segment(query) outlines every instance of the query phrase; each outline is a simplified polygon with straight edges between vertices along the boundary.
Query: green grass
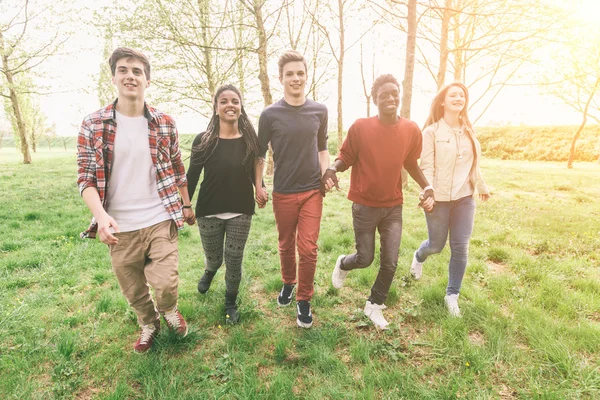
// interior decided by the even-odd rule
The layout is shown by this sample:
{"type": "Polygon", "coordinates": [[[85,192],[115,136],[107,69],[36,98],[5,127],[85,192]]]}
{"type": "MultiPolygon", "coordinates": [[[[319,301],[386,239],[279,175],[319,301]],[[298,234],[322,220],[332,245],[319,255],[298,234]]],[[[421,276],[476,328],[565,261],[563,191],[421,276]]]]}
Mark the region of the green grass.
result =
{"type": "MultiPolygon", "coordinates": [[[[566,162],[569,158],[571,143],[578,126],[521,126],[517,127],[485,127],[477,128],[478,136],[482,146],[482,151],[486,157],[509,160],[550,161],[561,161],[566,162]]],[[[575,161],[599,161],[600,151],[598,145],[600,138],[600,124],[587,124],[576,143],[575,154],[575,161]]]]}
{"type": "Polygon", "coordinates": [[[330,286],[330,274],[338,254],[352,252],[354,244],[350,203],[345,197],[349,174],[341,174],[344,192],[329,194],[325,200],[313,304],[315,323],[311,330],[296,329],[294,307],[279,309],[274,301],[281,286],[275,224],[270,205],[255,216],[246,252],[240,298],[241,325],[224,325],[224,270],[220,270],[208,294],[199,296],[195,286],[203,270],[203,257],[197,227],[186,227],[180,237],[180,308],[190,326],[190,334],[183,340],[164,330],[150,354],[136,355],[130,350],[138,334],[137,319],[122,296],[111,269],[106,245],[77,237],[89,222],[89,214],[77,192],[74,152],[38,151],[32,165],[20,165],[18,154],[2,149],[0,156],[0,398],[188,399],[193,398],[258,399],[314,399],[595,398],[600,396],[600,212],[599,165],[585,162],[568,171],[562,163],[484,160],[483,171],[493,195],[490,202],[478,205],[469,263],[461,296],[463,319],[449,319],[443,305],[449,249],[427,260],[422,281],[414,282],[407,278],[413,251],[426,236],[424,217],[417,208],[414,182],[407,191],[399,266],[387,303],[392,330],[378,333],[361,313],[377,267],[350,273],[345,287],[337,291],[330,286]]]}

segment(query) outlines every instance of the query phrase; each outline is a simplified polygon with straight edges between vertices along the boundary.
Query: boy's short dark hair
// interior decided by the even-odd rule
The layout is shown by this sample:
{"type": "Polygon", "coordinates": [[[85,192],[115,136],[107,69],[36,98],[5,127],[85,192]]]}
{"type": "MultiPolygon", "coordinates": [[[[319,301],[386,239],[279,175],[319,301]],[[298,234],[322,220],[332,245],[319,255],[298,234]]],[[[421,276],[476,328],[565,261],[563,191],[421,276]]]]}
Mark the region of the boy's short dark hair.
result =
{"type": "Polygon", "coordinates": [[[147,80],[150,80],[150,64],[148,58],[142,53],[133,49],[124,47],[119,47],[113,51],[108,61],[111,69],[112,76],[115,76],[116,70],[116,65],[119,60],[125,58],[133,58],[139,60],[144,66],[144,70],[147,80]]]}
{"type": "Polygon", "coordinates": [[[393,75],[389,74],[384,74],[377,77],[373,83],[371,91],[371,96],[375,104],[376,104],[376,98],[378,89],[384,84],[387,83],[393,83],[397,85],[400,91],[401,89],[400,85],[397,80],[393,75]]]}
{"type": "Polygon", "coordinates": [[[280,57],[278,63],[279,73],[279,77],[283,77],[283,69],[285,65],[290,62],[301,61],[304,65],[306,74],[307,72],[307,62],[303,55],[298,52],[294,50],[288,50],[280,57]]]}

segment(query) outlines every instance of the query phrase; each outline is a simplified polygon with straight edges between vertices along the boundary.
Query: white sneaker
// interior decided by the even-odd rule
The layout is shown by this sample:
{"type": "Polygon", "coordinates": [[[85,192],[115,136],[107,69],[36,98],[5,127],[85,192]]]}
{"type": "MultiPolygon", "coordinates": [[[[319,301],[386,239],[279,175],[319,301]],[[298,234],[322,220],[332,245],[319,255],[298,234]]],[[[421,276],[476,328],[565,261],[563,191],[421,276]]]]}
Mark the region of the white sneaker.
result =
{"type": "Polygon", "coordinates": [[[415,251],[410,269],[410,273],[415,280],[419,280],[421,278],[422,274],[422,269],[423,263],[418,261],[416,257],[417,251],[415,251]]]}
{"type": "Polygon", "coordinates": [[[449,314],[453,317],[460,317],[461,315],[460,309],[458,305],[458,300],[459,294],[453,294],[451,295],[446,295],[444,299],[446,307],[447,307],[449,314]]]}
{"type": "Polygon", "coordinates": [[[337,259],[334,269],[332,273],[332,286],[337,289],[339,289],[342,287],[347,276],[350,271],[346,271],[341,269],[341,262],[346,255],[340,255],[337,259]]]}
{"type": "Polygon", "coordinates": [[[376,328],[384,330],[388,329],[387,327],[389,324],[382,314],[382,310],[388,308],[383,304],[379,305],[371,303],[370,301],[367,301],[364,310],[364,314],[371,319],[376,328]]]}

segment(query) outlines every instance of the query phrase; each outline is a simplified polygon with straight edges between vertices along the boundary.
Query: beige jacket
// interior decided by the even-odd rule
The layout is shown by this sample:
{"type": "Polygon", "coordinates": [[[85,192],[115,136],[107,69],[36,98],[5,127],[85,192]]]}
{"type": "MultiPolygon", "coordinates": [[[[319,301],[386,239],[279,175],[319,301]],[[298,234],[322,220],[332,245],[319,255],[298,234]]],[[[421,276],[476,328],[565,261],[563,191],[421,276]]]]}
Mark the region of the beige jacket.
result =
{"type": "MultiPolygon", "coordinates": [[[[436,201],[447,201],[456,200],[451,198],[452,187],[456,160],[456,137],[453,131],[445,124],[439,121],[423,129],[423,139],[420,166],[427,180],[434,189],[434,197],[436,201]]],[[[466,128],[467,134],[471,140],[474,150],[474,162],[469,175],[472,186],[480,194],[489,194],[488,188],[481,175],[479,161],[481,158],[481,147],[472,130],[466,128]]]]}

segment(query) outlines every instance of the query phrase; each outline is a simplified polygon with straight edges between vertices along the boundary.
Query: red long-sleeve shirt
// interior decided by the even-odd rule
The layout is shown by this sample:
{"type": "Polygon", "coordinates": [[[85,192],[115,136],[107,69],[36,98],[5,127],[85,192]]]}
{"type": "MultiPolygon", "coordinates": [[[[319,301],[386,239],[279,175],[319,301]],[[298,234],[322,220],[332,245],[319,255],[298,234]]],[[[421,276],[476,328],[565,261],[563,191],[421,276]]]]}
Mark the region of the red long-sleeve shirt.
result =
{"type": "Polygon", "coordinates": [[[420,129],[414,122],[401,117],[395,125],[383,125],[376,116],[374,117],[358,119],[350,128],[337,159],[342,160],[347,167],[352,167],[350,188],[348,195],[349,200],[366,206],[386,208],[395,206],[403,203],[402,182],[401,172],[403,165],[416,165],[422,149],[422,137],[420,129]]]}

